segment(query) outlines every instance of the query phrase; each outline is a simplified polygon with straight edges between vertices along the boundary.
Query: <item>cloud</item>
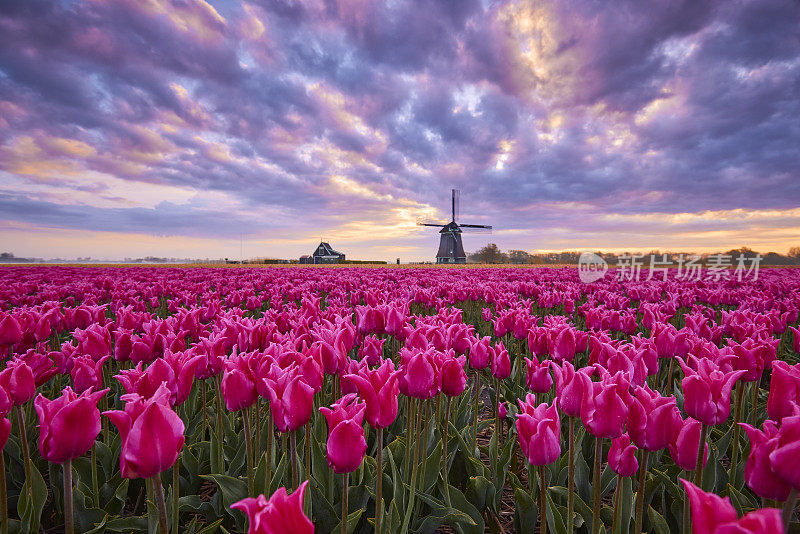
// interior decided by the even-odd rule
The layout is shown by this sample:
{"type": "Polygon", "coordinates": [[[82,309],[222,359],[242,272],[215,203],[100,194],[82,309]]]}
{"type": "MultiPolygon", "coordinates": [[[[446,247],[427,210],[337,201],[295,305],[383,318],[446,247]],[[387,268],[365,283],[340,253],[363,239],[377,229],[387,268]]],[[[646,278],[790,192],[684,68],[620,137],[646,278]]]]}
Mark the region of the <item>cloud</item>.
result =
{"type": "MultiPolygon", "coordinates": [[[[782,251],[800,237],[794,209],[800,201],[800,121],[800,6],[792,0],[597,2],[587,0],[421,1],[366,2],[361,0],[253,1],[242,4],[200,0],[78,0],[63,2],[9,0],[0,4],[0,203],[7,235],[87,231],[86,255],[101,242],[97,232],[145,236],[185,236],[200,250],[205,235],[210,256],[220,244],[247,231],[277,256],[295,254],[295,241],[333,235],[365,256],[398,247],[415,259],[428,258],[437,238],[412,224],[420,217],[447,218],[450,187],[461,188],[463,221],[494,224],[499,245],[524,249],[565,247],[593,240],[608,247],[712,246],[713,239],[746,246],[759,240],[782,251]]],[[[466,237],[467,248],[477,248],[485,237],[466,237]]],[[[147,239],[132,239],[145,255],[147,239]]]]}

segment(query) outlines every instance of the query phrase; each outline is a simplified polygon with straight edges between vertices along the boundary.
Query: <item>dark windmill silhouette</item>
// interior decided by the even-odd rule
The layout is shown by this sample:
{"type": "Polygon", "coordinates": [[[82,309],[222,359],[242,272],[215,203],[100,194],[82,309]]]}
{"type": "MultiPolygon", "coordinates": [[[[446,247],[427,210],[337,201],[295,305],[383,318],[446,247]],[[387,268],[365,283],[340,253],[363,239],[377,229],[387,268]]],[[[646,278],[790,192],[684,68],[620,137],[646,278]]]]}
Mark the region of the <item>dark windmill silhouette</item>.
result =
{"type": "Polygon", "coordinates": [[[485,225],[463,224],[455,222],[459,215],[460,191],[452,188],[452,196],[451,209],[452,217],[450,222],[444,224],[432,222],[418,222],[418,226],[429,226],[441,228],[440,232],[440,244],[436,256],[437,263],[451,263],[462,264],[466,263],[466,255],[463,247],[461,234],[465,231],[478,232],[491,232],[492,225],[485,225]]]}

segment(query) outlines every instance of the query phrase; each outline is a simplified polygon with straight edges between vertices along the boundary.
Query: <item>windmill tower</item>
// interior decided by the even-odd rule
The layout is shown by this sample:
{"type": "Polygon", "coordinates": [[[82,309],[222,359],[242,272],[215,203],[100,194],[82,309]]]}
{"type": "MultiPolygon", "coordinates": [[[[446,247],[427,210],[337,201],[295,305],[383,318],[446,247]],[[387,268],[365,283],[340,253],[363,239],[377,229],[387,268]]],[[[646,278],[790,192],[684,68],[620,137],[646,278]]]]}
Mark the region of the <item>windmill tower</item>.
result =
{"type": "Polygon", "coordinates": [[[452,216],[451,221],[445,224],[430,222],[418,222],[418,226],[429,226],[441,228],[440,232],[440,244],[436,256],[436,260],[437,264],[442,264],[451,263],[462,264],[466,263],[466,255],[463,246],[461,234],[465,231],[490,232],[493,226],[487,225],[461,224],[456,222],[459,213],[460,193],[457,189],[452,189],[451,212],[452,216]]]}

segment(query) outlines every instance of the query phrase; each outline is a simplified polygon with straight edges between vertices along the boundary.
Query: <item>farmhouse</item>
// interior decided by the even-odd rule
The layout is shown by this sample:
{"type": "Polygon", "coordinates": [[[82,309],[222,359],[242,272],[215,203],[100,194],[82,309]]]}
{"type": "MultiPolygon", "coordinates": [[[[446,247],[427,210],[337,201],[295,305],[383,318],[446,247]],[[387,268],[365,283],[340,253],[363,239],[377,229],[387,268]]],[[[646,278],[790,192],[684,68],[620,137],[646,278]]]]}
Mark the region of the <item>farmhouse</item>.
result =
{"type": "Polygon", "coordinates": [[[302,264],[324,264],[339,263],[345,260],[345,254],[334,250],[328,242],[321,242],[311,255],[305,255],[301,256],[299,262],[302,264]]]}

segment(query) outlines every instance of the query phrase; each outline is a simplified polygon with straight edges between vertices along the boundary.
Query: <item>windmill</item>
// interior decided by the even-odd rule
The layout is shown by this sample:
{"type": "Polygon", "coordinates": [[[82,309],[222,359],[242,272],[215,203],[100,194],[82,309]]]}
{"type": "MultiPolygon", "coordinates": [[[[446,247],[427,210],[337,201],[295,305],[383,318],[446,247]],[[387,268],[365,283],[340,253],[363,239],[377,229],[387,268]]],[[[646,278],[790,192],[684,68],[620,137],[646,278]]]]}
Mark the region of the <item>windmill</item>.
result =
{"type": "Polygon", "coordinates": [[[450,222],[445,224],[430,222],[418,222],[418,226],[429,226],[441,228],[440,232],[440,244],[436,257],[437,263],[453,263],[462,264],[466,263],[466,255],[463,247],[461,234],[465,231],[490,232],[493,226],[487,225],[461,224],[456,222],[459,212],[459,207],[460,191],[452,188],[452,197],[451,208],[452,217],[450,222]]]}

